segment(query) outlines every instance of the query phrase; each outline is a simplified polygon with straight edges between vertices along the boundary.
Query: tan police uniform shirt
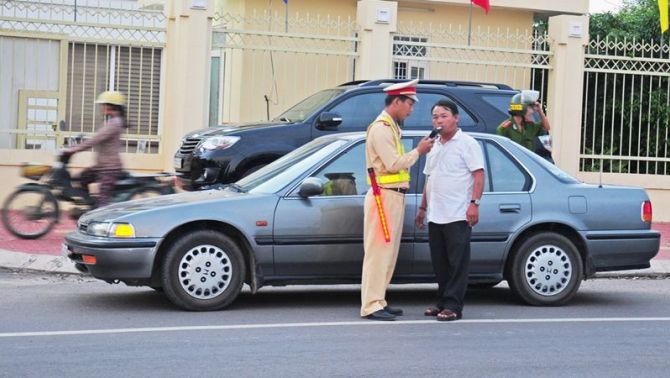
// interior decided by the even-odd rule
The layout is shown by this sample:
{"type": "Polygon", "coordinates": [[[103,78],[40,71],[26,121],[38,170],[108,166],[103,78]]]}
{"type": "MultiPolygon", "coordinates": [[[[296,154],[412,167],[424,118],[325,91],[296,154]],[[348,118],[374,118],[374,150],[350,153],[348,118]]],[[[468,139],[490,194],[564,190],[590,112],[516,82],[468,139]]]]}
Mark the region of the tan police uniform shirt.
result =
{"type": "MultiPolygon", "coordinates": [[[[368,131],[366,147],[366,165],[373,168],[377,176],[397,173],[403,169],[408,169],[419,159],[419,152],[415,149],[401,156],[396,146],[396,138],[393,133],[398,133],[398,138],[402,144],[400,128],[396,125],[387,125],[385,122],[377,121],[369,126],[368,131]]],[[[386,184],[382,187],[395,188],[409,188],[409,181],[402,183],[386,184]]],[[[382,112],[388,117],[391,118],[386,112],[382,112]]]]}

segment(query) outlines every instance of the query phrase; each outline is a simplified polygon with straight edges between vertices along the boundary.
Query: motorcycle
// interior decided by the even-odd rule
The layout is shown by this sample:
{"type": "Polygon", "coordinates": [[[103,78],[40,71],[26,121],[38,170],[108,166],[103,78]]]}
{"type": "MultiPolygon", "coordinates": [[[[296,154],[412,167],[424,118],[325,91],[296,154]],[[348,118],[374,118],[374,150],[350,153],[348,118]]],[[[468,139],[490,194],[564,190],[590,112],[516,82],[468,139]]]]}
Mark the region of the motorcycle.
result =
{"type": "MultiPolygon", "coordinates": [[[[48,233],[60,219],[59,201],[70,202],[75,205],[69,210],[70,217],[76,219],[84,213],[96,207],[96,199],[82,188],[73,186],[73,179],[68,169],[70,155],[58,154],[55,165],[22,164],[21,169],[21,176],[37,182],[22,184],[5,201],[1,211],[1,218],[4,225],[11,234],[23,239],[36,239],[48,233]]],[[[175,193],[172,175],[168,173],[163,173],[148,175],[133,175],[126,172],[115,182],[112,192],[111,202],[119,202],[159,195],[175,193]]]]}

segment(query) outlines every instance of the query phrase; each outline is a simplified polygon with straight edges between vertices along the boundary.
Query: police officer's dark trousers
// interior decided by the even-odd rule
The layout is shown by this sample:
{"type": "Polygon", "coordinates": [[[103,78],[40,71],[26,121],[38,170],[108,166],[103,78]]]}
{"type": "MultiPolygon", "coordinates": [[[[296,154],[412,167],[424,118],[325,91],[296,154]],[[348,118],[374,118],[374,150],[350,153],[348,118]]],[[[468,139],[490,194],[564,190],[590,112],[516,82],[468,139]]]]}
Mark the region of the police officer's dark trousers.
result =
{"type": "Polygon", "coordinates": [[[470,258],[470,242],[471,228],[465,220],[444,224],[429,223],[429,242],[431,253],[432,266],[438,282],[437,301],[436,305],[440,308],[445,308],[461,314],[463,307],[463,303],[468,284],[468,277],[470,258]]]}

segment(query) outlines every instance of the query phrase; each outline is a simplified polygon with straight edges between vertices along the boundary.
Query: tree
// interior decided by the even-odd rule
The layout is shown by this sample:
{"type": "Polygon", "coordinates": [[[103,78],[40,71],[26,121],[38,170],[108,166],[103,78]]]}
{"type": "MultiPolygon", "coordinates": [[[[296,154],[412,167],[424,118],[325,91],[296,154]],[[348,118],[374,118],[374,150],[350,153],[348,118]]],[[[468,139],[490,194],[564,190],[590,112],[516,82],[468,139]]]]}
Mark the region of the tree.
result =
{"type": "Polygon", "coordinates": [[[594,14],[590,16],[590,35],[591,39],[609,39],[645,41],[649,42],[654,41],[659,42],[668,38],[661,35],[660,26],[660,21],[657,0],[624,0],[624,7],[617,13],[608,12],[604,13],[594,14]]]}

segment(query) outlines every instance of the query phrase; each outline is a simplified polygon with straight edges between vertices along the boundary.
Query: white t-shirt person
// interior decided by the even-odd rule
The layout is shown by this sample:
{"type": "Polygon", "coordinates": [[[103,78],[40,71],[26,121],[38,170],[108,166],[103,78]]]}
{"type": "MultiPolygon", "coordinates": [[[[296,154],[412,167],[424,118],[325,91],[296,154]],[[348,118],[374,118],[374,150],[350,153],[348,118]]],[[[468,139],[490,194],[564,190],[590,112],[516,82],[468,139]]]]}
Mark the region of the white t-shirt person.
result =
{"type": "Polygon", "coordinates": [[[480,145],[475,139],[458,129],[455,135],[449,140],[443,143],[441,139],[437,140],[432,149],[428,154],[424,172],[427,178],[427,211],[426,218],[428,222],[439,224],[445,224],[458,221],[466,221],[466,212],[472,198],[474,178],[473,172],[484,168],[482,151],[480,145]]]}

